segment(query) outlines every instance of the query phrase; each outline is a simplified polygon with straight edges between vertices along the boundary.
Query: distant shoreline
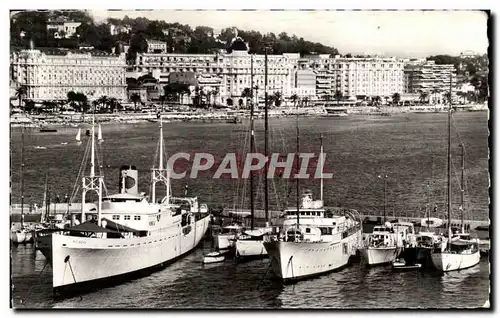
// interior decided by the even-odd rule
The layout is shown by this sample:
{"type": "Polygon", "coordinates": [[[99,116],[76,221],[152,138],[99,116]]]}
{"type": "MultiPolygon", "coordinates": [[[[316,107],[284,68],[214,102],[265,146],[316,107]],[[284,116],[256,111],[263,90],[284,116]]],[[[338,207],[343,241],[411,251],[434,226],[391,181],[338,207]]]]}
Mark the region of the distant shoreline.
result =
{"type": "MultiPolygon", "coordinates": [[[[371,107],[367,106],[357,107],[330,107],[333,109],[338,109],[338,114],[331,115],[326,113],[324,107],[319,107],[304,109],[299,109],[299,116],[304,117],[338,117],[362,115],[387,116],[410,113],[438,113],[447,111],[448,106],[440,105],[438,106],[415,106],[393,107],[371,107]]],[[[73,114],[69,113],[58,114],[54,115],[50,114],[38,115],[27,115],[20,113],[10,115],[10,121],[11,127],[23,127],[41,128],[64,127],[76,127],[81,124],[91,124],[91,114],[85,114],[85,120],[83,121],[82,114],[78,113],[73,114]]],[[[163,112],[161,116],[164,122],[231,122],[235,117],[244,118],[249,118],[248,110],[246,113],[234,111],[207,111],[185,112],[163,112]]],[[[159,119],[156,113],[148,112],[150,113],[128,113],[96,114],[96,119],[101,123],[126,124],[131,124],[151,122],[158,122],[159,119]]],[[[270,118],[278,118],[296,116],[298,112],[293,108],[286,108],[282,109],[271,109],[268,114],[270,118]]],[[[474,104],[472,105],[460,105],[456,106],[456,110],[461,112],[466,111],[472,112],[477,111],[488,111],[488,107],[483,104],[474,104]]],[[[263,118],[263,111],[257,112],[257,118],[263,118]]]]}

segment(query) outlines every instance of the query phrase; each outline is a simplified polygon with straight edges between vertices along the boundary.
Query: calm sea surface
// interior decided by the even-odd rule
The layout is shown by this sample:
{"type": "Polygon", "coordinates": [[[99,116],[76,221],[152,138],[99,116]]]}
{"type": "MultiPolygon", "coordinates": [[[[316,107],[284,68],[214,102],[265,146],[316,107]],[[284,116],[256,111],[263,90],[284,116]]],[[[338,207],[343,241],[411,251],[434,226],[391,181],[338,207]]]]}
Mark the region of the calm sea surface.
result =
{"type": "MultiPolygon", "coordinates": [[[[192,253],[161,271],[140,279],[78,297],[56,302],[52,301],[50,265],[42,271],[45,260],[31,245],[12,247],[12,275],[14,307],[75,307],[220,308],[333,307],[337,308],[452,307],[482,307],[489,296],[489,262],[483,258],[481,264],[465,271],[443,275],[411,272],[394,274],[389,267],[367,269],[357,264],[335,273],[285,286],[271,280],[271,273],[265,274],[269,260],[255,261],[239,264],[229,260],[222,264],[204,266],[200,263],[203,253],[210,251],[210,242],[206,242],[192,253]]],[[[319,138],[322,133],[327,157],[324,170],[333,173],[333,179],[325,181],[325,203],[329,206],[343,206],[356,209],[365,214],[380,214],[383,209],[383,185],[377,175],[388,174],[388,210],[390,215],[421,217],[428,200],[438,206],[437,217],[445,218],[446,203],[447,114],[408,114],[388,117],[370,116],[353,116],[345,118],[300,118],[301,152],[319,152],[319,138]]],[[[25,132],[25,202],[41,204],[46,175],[52,196],[70,194],[81,181],[76,179],[85,148],[75,144],[76,128],[60,128],[57,133],[40,133],[36,130],[25,132]],[[47,149],[36,149],[37,145],[47,149]]],[[[487,112],[454,114],[453,127],[453,217],[457,218],[460,199],[460,142],[466,146],[466,219],[488,220],[488,141],[487,112]]],[[[109,193],[117,192],[119,167],[126,164],[135,165],[140,171],[140,190],[149,193],[149,168],[153,166],[158,136],[158,124],[102,124],[104,142],[100,147],[99,162],[104,168],[106,186],[109,193]]],[[[248,148],[247,125],[219,123],[169,123],[164,125],[165,146],[168,154],[204,152],[211,153],[219,160],[228,152],[244,153],[248,148]]],[[[173,180],[173,193],[181,196],[187,183],[190,196],[197,196],[212,207],[232,206],[248,206],[244,184],[231,178],[212,179],[213,172],[200,174],[197,179],[173,180]]],[[[272,152],[295,152],[295,118],[270,120],[270,147],[272,152]]],[[[12,203],[20,203],[19,179],[21,146],[21,135],[19,129],[11,132],[11,165],[12,203]]],[[[295,200],[294,184],[277,178],[270,183],[270,207],[280,209],[295,200]]],[[[263,122],[257,122],[257,149],[263,151],[263,122]]],[[[313,190],[318,197],[319,182],[306,179],[301,185],[313,190]]],[[[262,205],[262,190],[257,195],[257,205],[262,205]]]]}

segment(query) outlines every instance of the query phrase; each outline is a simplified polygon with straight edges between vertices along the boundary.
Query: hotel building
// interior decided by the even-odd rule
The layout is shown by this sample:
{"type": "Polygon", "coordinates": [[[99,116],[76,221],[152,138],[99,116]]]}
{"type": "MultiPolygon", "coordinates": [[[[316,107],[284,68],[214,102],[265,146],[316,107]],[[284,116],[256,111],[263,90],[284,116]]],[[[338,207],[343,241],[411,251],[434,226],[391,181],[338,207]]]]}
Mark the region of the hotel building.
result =
{"type": "MultiPolygon", "coordinates": [[[[160,86],[167,85],[170,73],[185,72],[194,72],[196,76],[201,89],[206,90],[217,91],[216,101],[219,103],[236,105],[241,97],[243,90],[251,87],[253,69],[253,81],[255,95],[259,102],[264,101],[265,71],[265,55],[248,54],[248,45],[239,37],[233,40],[229,53],[222,52],[211,54],[141,53],[137,54],[134,72],[133,76],[138,77],[149,73],[159,80],[160,86]]],[[[286,53],[281,55],[275,55],[269,54],[267,59],[268,75],[268,82],[267,89],[269,95],[279,91],[285,98],[295,93],[295,72],[297,68],[297,62],[300,57],[298,53],[286,53]]]]}
{"type": "Polygon", "coordinates": [[[395,93],[403,93],[404,85],[403,60],[399,60],[394,57],[389,58],[377,57],[357,58],[336,56],[332,58],[327,55],[317,55],[315,56],[306,56],[299,61],[299,69],[313,71],[316,75],[316,92],[319,98],[326,96],[333,98],[337,91],[341,92],[343,99],[352,100],[361,99],[368,97],[381,96],[379,97],[391,96],[395,93]]]}
{"type": "Polygon", "coordinates": [[[125,73],[126,65],[125,54],[117,55],[112,55],[101,53],[78,53],[66,52],[62,54],[58,52],[44,53],[39,50],[24,50],[11,54],[11,83],[17,86],[25,85],[27,92],[25,98],[38,102],[46,100],[65,100],[69,91],[84,93],[89,100],[96,99],[103,95],[121,100],[126,99],[126,84],[125,73]]]}
{"type": "Polygon", "coordinates": [[[416,93],[425,92],[434,97],[431,99],[442,99],[442,95],[450,90],[450,78],[452,87],[455,90],[457,83],[457,79],[455,67],[451,64],[447,64],[437,65],[433,60],[418,64],[407,64],[404,69],[405,77],[405,82],[406,92],[411,93],[416,93]]]}

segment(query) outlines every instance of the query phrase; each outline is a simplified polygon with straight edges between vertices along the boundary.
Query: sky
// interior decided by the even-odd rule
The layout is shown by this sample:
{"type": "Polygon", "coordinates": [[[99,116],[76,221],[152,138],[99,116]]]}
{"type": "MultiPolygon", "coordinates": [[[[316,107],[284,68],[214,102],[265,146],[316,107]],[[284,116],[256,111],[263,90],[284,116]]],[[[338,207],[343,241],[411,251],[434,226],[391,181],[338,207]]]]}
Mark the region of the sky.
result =
{"type": "Polygon", "coordinates": [[[150,19],[187,24],[193,27],[200,25],[208,26],[217,29],[234,26],[243,30],[255,30],[262,33],[273,32],[277,34],[284,31],[290,35],[294,34],[307,40],[318,42],[337,48],[341,54],[353,53],[358,54],[366,53],[405,57],[423,57],[439,54],[459,55],[462,51],[473,51],[480,54],[487,53],[488,44],[487,31],[487,15],[479,11],[330,11],[323,10],[311,11],[286,10],[282,11],[256,10],[252,11],[178,10],[120,11],[90,10],[96,20],[103,21],[108,17],[122,18],[126,15],[132,18],[141,16],[150,19]]]}

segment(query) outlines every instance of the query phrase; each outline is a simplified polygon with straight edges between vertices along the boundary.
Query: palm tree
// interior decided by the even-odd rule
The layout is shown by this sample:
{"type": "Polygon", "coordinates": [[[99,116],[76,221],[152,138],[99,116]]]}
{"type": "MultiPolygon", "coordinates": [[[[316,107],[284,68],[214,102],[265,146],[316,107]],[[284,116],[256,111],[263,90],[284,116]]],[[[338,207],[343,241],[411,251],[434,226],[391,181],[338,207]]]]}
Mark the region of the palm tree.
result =
{"type": "Polygon", "coordinates": [[[308,106],[309,100],[309,96],[308,98],[307,96],[303,98],[303,102],[306,108],[308,106]]]}
{"type": "Polygon", "coordinates": [[[161,95],[159,98],[159,99],[161,103],[161,112],[163,112],[164,108],[164,102],[166,98],[166,95],[161,95]]]}
{"type": "Polygon", "coordinates": [[[138,102],[141,102],[141,98],[139,94],[138,93],[134,93],[130,96],[130,100],[134,103],[134,111],[137,110],[137,106],[136,108],[138,102]]]}
{"type": "MultiPolygon", "coordinates": [[[[435,88],[433,89],[432,89],[431,93],[433,93],[431,94],[435,96],[434,97],[436,97],[435,95],[439,94],[441,92],[440,89],[436,88],[435,88]]],[[[434,102],[435,102],[435,98],[434,98],[434,102]]]]}
{"type": "Polygon", "coordinates": [[[252,90],[249,88],[244,88],[241,94],[241,97],[245,98],[245,103],[248,107],[249,103],[249,99],[251,102],[252,96],[252,90]]]}
{"type": "Polygon", "coordinates": [[[213,102],[214,107],[216,104],[216,99],[220,92],[220,88],[217,86],[213,92],[213,98],[214,96],[213,102]]]}
{"type": "Polygon", "coordinates": [[[282,100],[282,93],[278,91],[276,91],[273,95],[274,102],[276,107],[280,107],[282,100]]]}
{"type": "Polygon", "coordinates": [[[290,98],[290,99],[293,103],[294,107],[294,109],[299,98],[297,94],[293,94],[290,98]]]}
{"type": "Polygon", "coordinates": [[[108,101],[108,97],[103,95],[102,97],[101,95],[101,97],[97,99],[97,105],[101,105],[99,109],[100,111],[102,107],[104,109],[107,104],[109,100],[108,101]]]}
{"type": "Polygon", "coordinates": [[[16,90],[16,96],[18,97],[19,101],[19,107],[22,108],[22,100],[27,94],[27,87],[24,85],[20,85],[16,90]]]}
{"type": "Polygon", "coordinates": [[[429,94],[427,92],[421,91],[420,90],[420,94],[419,99],[422,104],[424,104],[425,103],[427,99],[429,94]]]}
{"type": "Polygon", "coordinates": [[[374,96],[373,98],[373,102],[376,107],[377,105],[377,107],[381,105],[382,98],[379,96],[374,96]]]}
{"type": "Polygon", "coordinates": [[[107,99],[107,105],[108,105],[111,112],[113,113],[115,109],[119,107],[119,104],[117,99],[113,97],[107,99]]]}
{"type": "Polygon", "coordinates": [[[340,90],[336,90],[334,94],[334,98],[337,102],[337,104],[338,106],[341,99],[342,101],[343,96],[342,92],[340,90]]]}
{"type": "Polygon", "coordinates": [[[451,101],[452,97],[451,92],[446,92],[444,95],[444,97],[447,103],[451,103],[451,101]]]}
{"type": "Polygon", "coordinates": [[[400,94],[396,92],[396,94],[395,92],[392,96],[392,103],[398,105],[399,105],[400,99],[401,99],[400,94]]]}

